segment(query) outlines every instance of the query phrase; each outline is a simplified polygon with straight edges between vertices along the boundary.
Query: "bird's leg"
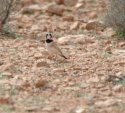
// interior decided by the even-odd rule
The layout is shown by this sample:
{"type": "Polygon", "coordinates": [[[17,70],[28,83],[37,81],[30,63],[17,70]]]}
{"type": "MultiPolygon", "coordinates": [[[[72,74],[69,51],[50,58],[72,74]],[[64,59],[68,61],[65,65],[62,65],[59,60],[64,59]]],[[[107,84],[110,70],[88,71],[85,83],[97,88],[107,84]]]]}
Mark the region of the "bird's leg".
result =
{"type": "Polygon", "coordinates": [[[53,59],[53,55],[49,54],[48,57],[48,59],[52,60],[53,59]]]}
{"type": "Polygon", "coordinates": [[[54,57],[54,59],[57,63],[57,55],[55,53],[54,57]]]}
{"type": "Polygon", "coordinates": [[[54,60],[58,66],[59,62],[58,55],[56,53],[54,56],[54,60]]]}

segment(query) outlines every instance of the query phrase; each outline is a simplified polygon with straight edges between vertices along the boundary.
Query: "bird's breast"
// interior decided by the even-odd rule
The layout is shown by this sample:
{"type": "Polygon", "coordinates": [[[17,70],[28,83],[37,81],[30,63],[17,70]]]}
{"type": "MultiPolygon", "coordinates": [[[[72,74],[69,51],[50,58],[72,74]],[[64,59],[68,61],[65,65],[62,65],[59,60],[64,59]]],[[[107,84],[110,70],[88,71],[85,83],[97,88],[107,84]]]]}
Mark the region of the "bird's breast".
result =
{"type": "Polygon", "coordinates": [[[46,39],[46,43],[50,43],[54,41],[51,39],[46,39]]]}

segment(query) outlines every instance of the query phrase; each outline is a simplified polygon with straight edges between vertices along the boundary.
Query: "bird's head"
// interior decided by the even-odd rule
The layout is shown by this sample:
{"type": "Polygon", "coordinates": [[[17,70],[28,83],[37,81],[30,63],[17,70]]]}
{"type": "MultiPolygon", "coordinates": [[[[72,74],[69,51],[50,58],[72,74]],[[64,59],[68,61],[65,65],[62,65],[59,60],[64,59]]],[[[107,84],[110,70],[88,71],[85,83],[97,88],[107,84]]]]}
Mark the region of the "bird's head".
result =
{"type": "Polygon", "coordinates": [[[48,32],[47,34],[46,32],[46,39],[53,39],[52,33],[48,32]]]}
{"type": "Polygon", "coordinates": [[[45,42],[48,43],[52,43],[53,42],[53,38],[52,33],[46,33],[46,38],[45,42]]]}

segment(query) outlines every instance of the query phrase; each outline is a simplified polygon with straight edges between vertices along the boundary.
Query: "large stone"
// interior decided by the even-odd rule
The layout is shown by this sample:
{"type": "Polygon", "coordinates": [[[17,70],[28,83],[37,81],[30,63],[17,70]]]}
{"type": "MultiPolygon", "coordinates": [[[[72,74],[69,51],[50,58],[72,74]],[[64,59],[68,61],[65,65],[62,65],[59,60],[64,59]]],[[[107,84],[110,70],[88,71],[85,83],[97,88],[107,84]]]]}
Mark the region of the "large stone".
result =
{"type": "Polygon", "coordinates": [[[70,26],[70,30],[77,30],[78,29],[80,24],[79,24],[78,20],[77,22],[75,22],[70,26]]]}
{"type": "Polygon", "coordinates": [[[64,16],[63,19],[64,21],[73,22],[74,20],[74,16],[70,15],[66,15],[68,16],[64,16]]]}
{"type": "Polygon", "coordinates": [[[37,80],[34,85],[35,85],[36,88],[40,88],[45,86],[47,83],[47,81],[42,79],[38,80],[37,80]]]}
{"type": "Polygon", "coordinates": [[[48,5],[45,10],[47,10],[45,11],[51,14],[54,14],[60,16],[62,16],[64,11],[64,8],[63,7],[58,5],[54,3],[52,3],[48,5]]]}
{"type": "Polygon", "coordinates": [[[85,27],[87,30],[92,30],[103,31],[105,29],[105,25],[101,22],[95,21],[91,21],[87,23],[85,27]]]}
{"type": "Polygon", "coordinates": [[[26,14],[29,13],[27,14],[32,14],[36,12],[41,12],[42,10],[41,6],[36,4],[35,5],[31,5],[27,7],[25,7],[22,9],[22,13],[26,14]]]}
{"type": "Polygon", "coordinates": [[[84,7],[85,3],[85,1],[83,0],[78,0],[77,4],[75,6],[76,8],[80,8],[84,7]]]}
{"type": "Polygon", "coordinates": [[[7,77],[10,78],[14,77],[13,76],[12,73],[6,71],[1,74],[7,77]]]}
{"type": "Polygon", "coordinates": [[[0,102],[1,106],[3,104],[9,104],[10,103],[10,99],[7,97],[8,98],[4,97],[0,97],[0,102]]]}
{"type": "Polygon", "coordinates": [[[38,61],[36,65],[38,67],[49,67],[49,65],[46,61],[42,60],[40,61],[38,61]]]}
{"type": "Polygon", "coordinates": [[[0,65],[0,70],[3,71],[9,71],[13,69],[13,64],[9,63],[6,64],[1,66],[0,65]]]}
{"type": "Polygon", "coordinates": [[[64,45],[75,44],[91,44],[95,43],[94,37],[89,37],[85,35],[81,34],[83,35],[69,35],[64,37],[60,37],[58,40],[58,42],[60,45],[64,45]]]}
{"type": "Polygon", "coordinates": [[[64,0],[64,4],[67,6],[75,6],[76,5],[78,0],[64,0]]]}
{"type": "MultiPolygon", "coordinates": [[[[67,35],[69,36],[60,37],[57,42],[61,45],[67,45],[71,44],[75,43],[73,44],[80,43],[80,41],[83,45],[84,42],[89,43],[94,43],[93,40],[94,39],[89,39],[91,40],[87,39],[85,41],[86,36],[84,35],[67,35]],[[83,42],[81,42],[81,41],[82,41],[83,42]]],[[[87,38],[88,38],[88,37],[87,36],[87,38]]]]}
{"type": "Polygon", "coordinates": [[[91,44],[95,42],[93,37],[91,38],[88,37],[83,35],[82,37],[79,37],[74,40],[74,43],[79,44],[91,44]]]}
{"type": "Polygon", "coordinates": [[[121,85],[117,85],[113,87],[113,90],[116,92],[121,92],[123,90],[123,86],[121,85]]]}
{"type": "Polygon", "coordinates": [[[64,36],[66,37],[62,37],[58,39],[58,43],[62,45],[66,45],[70,43],[68,42],[70,42],[72,37],[70,36],[64,36]]]}
{"type": "Polygon", "coordinates": [[[99,101],[94,104],[98,107],[109,107],[114,105],[118,105],[117,104],[119,100],[111,99],[110,99],[103,101],[99,101]]]}
{"type": "Polygon", "coordinates": [[[64,4],[64,0],[56,0],[54,1],[58,4],[64,4]]]}

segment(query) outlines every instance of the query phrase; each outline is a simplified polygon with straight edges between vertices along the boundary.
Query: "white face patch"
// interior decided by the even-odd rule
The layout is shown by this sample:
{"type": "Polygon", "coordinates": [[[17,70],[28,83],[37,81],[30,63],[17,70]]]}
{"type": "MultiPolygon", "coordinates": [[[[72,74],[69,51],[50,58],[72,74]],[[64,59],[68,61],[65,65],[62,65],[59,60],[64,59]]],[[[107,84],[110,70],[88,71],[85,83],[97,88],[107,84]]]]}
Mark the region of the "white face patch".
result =
{"type": "Polygon", "coordinates": [[[46,39],[52,39],[52,33],[47,33],[46,35],[46,39]]]}

